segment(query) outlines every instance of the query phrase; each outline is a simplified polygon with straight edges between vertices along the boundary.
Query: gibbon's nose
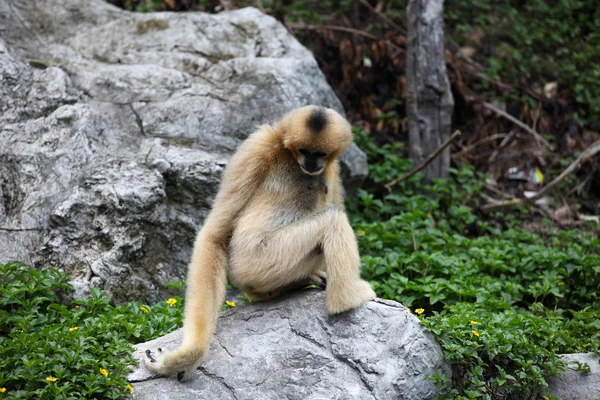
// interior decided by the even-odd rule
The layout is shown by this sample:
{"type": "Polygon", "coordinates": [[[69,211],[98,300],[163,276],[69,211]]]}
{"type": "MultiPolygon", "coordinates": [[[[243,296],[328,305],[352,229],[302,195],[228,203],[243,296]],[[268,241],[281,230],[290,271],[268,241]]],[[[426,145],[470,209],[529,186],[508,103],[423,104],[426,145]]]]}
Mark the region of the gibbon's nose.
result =
{"type": "Polygon", "coordinates": [[[319,171],[322,167],[317,161],[318,160],[306,157],[304,164],[304,167],[307,172],[314,173],[319,171]]]}
{"type": "Polygon", "coordinates": [[[322,168],[322,167],[316,164],[313,164],[309,163],[305,165],[305,168],[308,172],[312,173],[320,171],[322,168]]]}

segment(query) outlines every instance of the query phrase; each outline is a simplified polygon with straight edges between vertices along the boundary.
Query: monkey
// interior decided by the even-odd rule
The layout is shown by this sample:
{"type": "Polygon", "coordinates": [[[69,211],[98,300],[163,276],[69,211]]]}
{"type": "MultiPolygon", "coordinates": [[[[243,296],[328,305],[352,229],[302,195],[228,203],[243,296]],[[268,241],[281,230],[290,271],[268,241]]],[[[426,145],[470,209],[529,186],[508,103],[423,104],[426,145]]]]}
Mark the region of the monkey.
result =
{"type": "Polygon", "coordinates": [[[150,372],[165,376],[176,374],[179,381],[190,380],[207,350],[216,326],[217,315],[224,301],[228,278],[251,298],[262,300],[273,298],[296,288],[314,284],[326,287],[325,303],[328,314],[332,315],[353,309],[376,297],[370,284],[360,278],[360,259],[357,242],[344,209],[344,192],[340,175],[339,157],[353,140],[351,125],[335,110],[318,106],[305,106],[289,112],[276,125],[263,125],[242,143],[225,168],[220,186],[210,212],[196,238],[188,271],[184,311],[183,342],[174,352],[162,352],[159,348],[156,354],[147,349],[144,361],[150,372]]]}

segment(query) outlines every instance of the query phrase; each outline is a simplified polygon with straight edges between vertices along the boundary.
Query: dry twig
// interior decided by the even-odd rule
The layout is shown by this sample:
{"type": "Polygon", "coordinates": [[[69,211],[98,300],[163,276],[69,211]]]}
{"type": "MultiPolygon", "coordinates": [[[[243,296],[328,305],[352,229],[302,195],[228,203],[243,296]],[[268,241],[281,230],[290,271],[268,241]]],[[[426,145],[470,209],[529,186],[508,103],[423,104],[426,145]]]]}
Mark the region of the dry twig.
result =
{"type": "Polygon", "coordinates": [[[487,102],[483,102],[482,105],[486,108],[507,119],[534,136],[538,142],[543,144],[547,149],[552,150],[552,147],[549,142],[545,139],[538,133],[527,125],[511,115],[507,113],[503,110],[487,102]]]}
{"type": "Polygon", "coordinates": [[[472,151],[476,147],[482,144],[499,139],[503,139],[509,134],[502,133],[498,133],[500,134],[494,134],[488,137],[483,138],[470,145],[468,145],[462,150],[458,153],[455,154],[451,157],[455,158],[459,158],[464,155],[472,151]]]}
{"type": "Polygon", "coordinates": [[[383,40],[376,36],[367,32],[362,31],[357,29],[347,27],[334,25],[305,25],[294,23],[290,23],[286,25],[291,29],[296,30],[328,30],[345,32],[364,37],[368,38],[372,40],[383,40]]]}
{"type": "Polygon", "coordinates": [[[556,178],[550,182],[535,195],[528,198],[518,198],[486,205],[481,207],[482,212],[492,212],[507,208],[515,207],[532,203],[546,195],[549,191],[559,183],[566,177],[576,170],[584,161],[600,152],[600,141],[598,141],[580,154],[580,156],[556,178]]]}
{"type": "Polygon", "coordinates": [[[386,39],[384,39],[370,33],[356,29],[343,26],[333,25],[305,25],[294,23],[290,23],[286,25],[289,29],[296,30],[310,30],[314,31],[323,30],[327,30],[344,32],[363,37],[376,41],[381,41],[392,47],[396,49],[400,49],[400,47],[391,41],[386,39]]]}
{"type": "Polygon", "coordinates": [[[391,27],[403,34],[406,35],[407,33],[406,29],[403,28],[395,23],[389,18],[370,4],[365,0],[359,0],[361,4],[362,4],[372,12],[375,14],[385,22],[391,27]]]}
{"type": "Polygon", "coordinates": [[[502,141],[499,145],[499,146],[495,148],[491,155],[489,159],[489,164],[492,164],[495,160],[498,155],[500,150],[505,147],[514,136],[516,135],[518,139],[518,134],[516,130],[511,130],[508,135],[502,141]]]}
{"type": "Polygon", "coordinates": [[[389,182],[384,186],[389,190],[391,190],[391,187],[411,177],[423,169],[433,161],[445,148],[449,146],[452,141],[456,138],[461,135],[460,130],[456,130],[450,137],[424,160],[417,166],[407,173],[394,180],[389,182]]]}

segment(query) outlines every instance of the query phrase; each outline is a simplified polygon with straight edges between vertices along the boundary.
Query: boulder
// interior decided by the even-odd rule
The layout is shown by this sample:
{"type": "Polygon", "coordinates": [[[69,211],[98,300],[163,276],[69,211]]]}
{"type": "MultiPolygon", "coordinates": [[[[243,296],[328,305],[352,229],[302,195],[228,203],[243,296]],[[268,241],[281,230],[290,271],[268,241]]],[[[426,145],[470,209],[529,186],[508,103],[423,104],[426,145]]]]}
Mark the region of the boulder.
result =
{"type": "Polygon", "coordinates": [[[597,354],[591,353],[576,353],[574,354],[565,354],[561,356],[568,364],[569,369],[564,372],[562,376],[549,378],[548,381],[548,389],[553,396],[561,400],[596,400],[600,399],[600,358],[597,354]],[[578,367],[577,363],[586,364],[590,367],[590,372],[577,371],[578,367]]]}
{"type": "MultiPolygon", "coordinates": [[[[170,294],[164,283],[184,279],[195,234],[211,207],[224,165],[242,140],[261,124],[275,121],[289,110],[307,104],[320,104],[344,112],[311,54],[277,21],[252,7],[214,15],[194,12],[137,14],[122,10],[100,0],[0,0],[0,189],[0,262],[17,260],[41,267],[55,266],[72,275],[77,297],[85,296],[91,287],[100,287],[117,302],[136,300],[152,302],[170,294]]],[[[345,182],[351,189],[366,176],[366,156],[355,146],[345,156],[345,182]]]]}
{"type": "MultiPolygon", "coordinates": [[[[135,398],[140,400],[161,399],[299,399],[379,399],[427,400],[437,396],[434,383],[426,378],[436,373],[449,375],[449,367],[445,364],[441,350],[431,334],[421,326],[418,319],[399,303],[377,299],[355,310],[335,316],[328,316],[325,309],[325,293],[317,290],[303,290],[274,301],[242,305],[221,313],[208,355],[193,379],[180,384],[175,377],[160,378],[152,376],[142,364],[128,377],[134,388],[135,398]]],[[[176,348],[182,340],[182,329],[165,336],[136,346],[135,357],[141,360],[146,348],[155,351],[159,346],[163,351],[176,348]]]]}

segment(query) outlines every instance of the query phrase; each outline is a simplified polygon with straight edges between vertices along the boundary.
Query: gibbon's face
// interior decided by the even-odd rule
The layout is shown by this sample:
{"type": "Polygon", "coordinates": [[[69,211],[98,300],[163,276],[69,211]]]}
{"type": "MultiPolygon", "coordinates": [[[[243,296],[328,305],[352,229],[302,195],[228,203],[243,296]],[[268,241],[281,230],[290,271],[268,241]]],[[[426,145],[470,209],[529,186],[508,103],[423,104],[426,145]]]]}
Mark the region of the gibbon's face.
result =
{"type": "Polygon", "coordinates": [[[312,176],[321,174],[324,170],[326,164],[327,158],[327,154],[321,151],[302,148],[297,150],[297,157],[296,159],[304,173],[312,176]]]}
{"type": "Polygon", "coordinates": [[[281,124],[284,146],[291,152],[303,173],[313,176],[322,174],[328,164],[338,158],[352,141],[352,133],[350,125],[340,114],[331,109],[314,106],[308,106],[297,109],[285,116],[281,124]]]}

